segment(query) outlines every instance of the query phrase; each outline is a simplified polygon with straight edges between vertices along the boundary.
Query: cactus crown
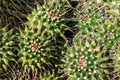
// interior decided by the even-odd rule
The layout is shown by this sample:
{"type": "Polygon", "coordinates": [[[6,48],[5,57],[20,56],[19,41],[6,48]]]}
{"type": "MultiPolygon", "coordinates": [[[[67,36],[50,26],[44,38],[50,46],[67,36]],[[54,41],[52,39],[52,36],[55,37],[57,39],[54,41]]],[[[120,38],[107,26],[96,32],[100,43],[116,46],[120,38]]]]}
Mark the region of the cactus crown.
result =
{"type": "Polygon", "coordinates": [[[36,28],[32,29],[28,29],[26,26],[26,30],[24,32],[20,32],[19,43],[20,41],[19,48],[20,48],[19,53],[20,60],[24,61],[22,63],[22,65],[27,69],[29,67],[30,67],[34,70],[36,68],[40,68],[40,69],[44,68],[41,66],[45,65],[45,64],[50,66],[49,59],[53,57],[52,55],[52,51],[54,51],[54,47],[52,42],[51,41],[52,37],[51,39],[51,36],[44,36],[46,32],[45,30],[45,32],[41,32],[40,30],[36,28]]]}

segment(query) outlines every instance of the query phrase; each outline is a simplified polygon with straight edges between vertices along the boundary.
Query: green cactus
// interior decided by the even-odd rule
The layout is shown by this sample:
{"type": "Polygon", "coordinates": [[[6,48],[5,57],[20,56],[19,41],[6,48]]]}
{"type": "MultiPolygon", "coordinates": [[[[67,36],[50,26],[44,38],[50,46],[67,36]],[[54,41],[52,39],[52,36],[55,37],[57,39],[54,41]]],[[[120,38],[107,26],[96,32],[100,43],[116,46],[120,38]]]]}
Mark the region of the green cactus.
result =
{"type": "Polygon", "coordinates": [[[65,24],[64,24],[66,20],[62,17],[64,17],[64,11],[63,13],[64,9],[64,7],[62,11],[61,9],[62,5],[57,4],[57,1],[51,1],[53,2],[48,3],[50,2],[43,3],[45,4],[41,6],[39,5],[38,4],[37,9],[34,9],[31,15],[28,16],[28,20],[27,25],[28,23],[29,27],[34,27],[41,28],[45,29],[46,28],[48,29],[48,33],[51,35],[55,35],[55,33],[59,34],[57,33],[61,33],[63,32],[64,34],[65,28],[66,30],[65,24]]]}
{"type": "Polygon", "coordinates": [[[39,29],[36,28],[32,29],[28,29],[27,26],[24,32],[20,32],[19,43],[20,41],[19,46],[19,50],[20,48],[19,53],[20,61],[22,61],[22,67],[23,65],[25,69],[29,68],[29,67],[34,70],[34,69],[38,67],[38,68],[42,69],[40,68],[44,68],[43,65],[45,65],[45,64],[49,66],[52,65],[49,62],[50,59],[55,57],[51,55],[53,54],[52,51],[54,51],[54,46],[52,42],[51,41],[52,37],[51,39],[51,36],[45,37],[47,36],[44,36],[46,32],[46,28],[42,33],[39,29]]]}
{"type": "Polygon", "coordinates": [[[97,36],[95,38],[95,36],[93,37],[94,34],[90,36],[87,36],[83,35],[79,32],[74,38],[73,42],[73,46],[68,49],[68,53],[66,54],[65,67],[65,71],[68,75],[68,80],[89,80],[87,79],[92,80],[104,80],[103,76],[106,75],[106,77],[108,73],[107,69],[105,69],[107,63],[105,62],[109,59],[106,57],[105,58],[106,47],[102,47],[101,42],[98,41],[100,40],[96,40],[97,36]]]}
{"type": "Polygon", "coordinates": [[[10,67],[9,61],[14,60],[13,55],[14,57],[13,51],[12,53],[14,40],[14,35],[12,35],[13,30],[7,30],[7,28],[6,27],[2,28],[0,26],[0,71],[5,70],[6,70],[9,65],[10,67]]]}

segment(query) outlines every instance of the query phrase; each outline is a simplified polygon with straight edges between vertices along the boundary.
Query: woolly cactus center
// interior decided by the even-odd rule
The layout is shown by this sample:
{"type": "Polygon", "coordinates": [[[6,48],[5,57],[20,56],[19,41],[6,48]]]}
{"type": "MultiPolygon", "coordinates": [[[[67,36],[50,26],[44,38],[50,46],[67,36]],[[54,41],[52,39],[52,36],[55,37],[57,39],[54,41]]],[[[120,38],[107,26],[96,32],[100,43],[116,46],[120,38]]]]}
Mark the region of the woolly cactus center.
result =
{"type": "Polygon", "coordinates": [[[87,23],[91,23],[90,22],[91,19],[88,17],[84,18],[83,17],[83,21],[87,23]]]}
{"type": "Polygon", "coordinates": [[[85,67],[85,59],[81,58],[78,58],[78,66],[81,68],[85,67]]]}
{"type": "Polygon", "coordinates": [[[57,19],[58,17],[58,15],[53,11],[52,11],[48,13],[48,17],[57,19]]]}
{"type": "Polygon", "coordinates": [[[108,33],[107,37],[108,35],[108,38],[113,38],[113,34],[112,33],[108,33]]]}
{"type": "Polygon", "coordinates": [[[32,51],[37,52],[38,52],[38,44],[34,43],[32,45],[32,51]]]}

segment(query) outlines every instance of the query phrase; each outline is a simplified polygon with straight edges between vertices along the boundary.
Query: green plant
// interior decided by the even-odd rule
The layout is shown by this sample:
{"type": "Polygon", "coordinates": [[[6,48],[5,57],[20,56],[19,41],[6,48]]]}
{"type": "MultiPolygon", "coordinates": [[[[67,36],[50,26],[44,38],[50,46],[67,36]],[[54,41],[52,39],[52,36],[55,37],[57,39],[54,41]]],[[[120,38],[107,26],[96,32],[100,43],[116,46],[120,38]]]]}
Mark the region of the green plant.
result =
{"type": "Polygon", "coordinates": [[[62,35],[64,33],[65,29],[67,29],[65,25],[65,21],[66,21],[64,18],[64,12],[65,14],[64,9],[65,8],[61,6],[63,5],[58,4],[58,2],[53,0],[53,1],[49,3],[49,1],[45,3],[43,3],[45,4],[41,6],[39,5],[38,4],[37,9],[34,9],[32,13],[32,15],[31,13],[28,17],[28,19],[27,26],[28,24],[30,28],[31,27],[43,28],[43,30],[47,28],[49,30],[47,30],[50,35],[55,35],[56,32],[57,34],[62,35]]]}
{"type": "Polygon", "coordinates": [[[54,47],[53,43],[51,41],[52,37],[50,36],[43,36],[46,34],[43,32],[46,32],[46,28],[42,33],[39,29],[35,28],[31,29],[28,29],[27,26],[24,32],[20,32],[19,43],[20,41],[19,46],[19,53],[20,61],[22,61],[22,66],[26,69],[30,68],[29,67],[33,69],[37,67],[41,69],[41,68],[45,68],[42,66],[45,64],[49,66],[52,65],[49,62],[50,59],[55,57],[51,55],[53,55],[54,47]]]}
{"type": "Polygon", "coordinates": [[[105,56],[106,51],[106,47],[102,47],[101,44],[102,43],[98,41],[100,40],[96,40],[97,36],[93,36],[95,37],[92,36],[96,34],[94,34],[90,36],[87,36],[83,35],[79,32],[74,38],[73,42],[73,46],[71,47],[69,47],[68,52],[66,55],[65,66],[65,71],[68,75],[68,79],[71,80],[85,80],[89,79],[90,80],[94,80],[99,79],[97,80],[101,80],[105,79],[103,77],[105,74],[107,77],[108,72],[107,69],[105,69],[107,63],[105,62],[109,59],[105,56]]]}
{"type": "Polygon", "coordinates": [[[0,26],[7,26],[8,28],[5,27],[3,28],[0,27],[0,80],[6,79],[11,80],[39,80],[80,80],[116,80],[120,79],[120,21],[120,5],[119,0],[30,0],[32,1],[26,0],[0,0],[0,22],[0,26]],[[22,29],[18,29],[18,25],[22,29]],[[15,30],[7,30],[13,28],[15,30]],[[16,28],[17,28],[19,32],[16,32],[16,28]]]}
{"type": "Polygon", "coordinates": [[[15,35],[12,35],[13,30],[8,30],[5,26],[4,28],[0,27],[0,71],[5,70],[6,70],[9,65],[10,67],[10,63],[9,62],[15,59],[12,57],[14,56],[13,51],[11,50],[13,50],[14,36],[15,35]]]}

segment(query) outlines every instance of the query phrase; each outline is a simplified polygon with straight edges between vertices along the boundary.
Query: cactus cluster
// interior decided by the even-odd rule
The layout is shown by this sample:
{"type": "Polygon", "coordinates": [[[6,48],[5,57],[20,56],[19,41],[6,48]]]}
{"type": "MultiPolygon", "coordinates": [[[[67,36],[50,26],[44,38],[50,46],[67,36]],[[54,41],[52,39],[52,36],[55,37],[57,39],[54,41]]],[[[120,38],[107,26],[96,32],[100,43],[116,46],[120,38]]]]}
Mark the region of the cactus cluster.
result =
{"type": "Polygon", "coordinates": [[[63,34],[66,28],[64,24],[64,19],[60,16],[59,9],[55,10],[50,8],[50,4],[48,8],[46,4],[45,5],[39,6],[36,7],[38,8],[34,10],[28,17],[28,21],[24,31],[20,31],[19,42],[19,59],[22,63],[22,65],[25,69],[31,68],[33,70],[37,69],[42,70],[50,69],[52,66],[53,65],[57,66],[57,63],[60,63],[60,58],[61,60],[62,56],[61,54],[63,49],[65,49],[64,46],[64,39],[63,34]],[[62,46],[64,47],[57,47],[57,45],[62,46]],[[59,41],[58,40],[58,39],[62,41],[61,42],[59,41]],[[63,40],[63,44],[62,42],[63,40]]]}
{"type": "Polygon", "coordinates": [[[14,57],[13,51],[12,53],[13,47],[14,40],[13,42],[14,38],[14,35],[12,35],[12,30],[7,30],[7,27],[2,28],[1,26],[0,29],[0,71],[5,70],[6,70],[9,65],[10,65],[9,62],[9,61],[14,60],[13,55],[14,57]]]}
{"type": "MultiPolygon", "coordinates": [[[[65,70],[69,77],[67,78],[70,80],[74,79],[77,80],[87,80],[87,79],[92,80],[101,79],[99,80],[104,80],[104,78],[103,74],[107,76],[109,70],[104,68],[106,67],[110,67],[111,62],[110,64],[109,57],[105,55],[107,54],[111,55],[115,50],[117,45],[118,47],[120,38],[119,17],[119,6],[117,5],[113,5],[112,2],[110,7],[106,2],[97,3],[93,0],[92,1],[88,1],[84,2],[77,6],[78,10],[76,13],[78,17],[78,22],[77,26],[79,29],[78,33],[77,33],[73,39],[73,44],[69,49],[68,47],[68,52],[66,55],[65,68],[66,66],[65,70]],[[114,11],[117,11],[115,14],[114,11]],[[113,10],[112,10],[113,8],[114,7],[114,10],[113,10]],[[86,8],[85,9],[85,10],[82,9],[86,8]]],[[[119,54],[119,52],[116,53],[119,54]]]]}
{"type": "Polygon", "coordinates": [[[119,17],[117,16],[120,16],[119,13],[119,7],[118,5],[113,5],[109,6],[107,3],[99,4],[94,4],[94,5],[92,4],[94,6],[88,6],[91,5],[91,3],[87,3],[87,2],[85,3],[89,5],[84,7],[88,7],[87,8],[85,11],[77,12],[81,14],[79,15],[78,13],[79,24],[77,25],[81,32],[83,32],[83,34],[90,35],[94,34],[95,32],[97,36],[98,36],[100,37],[96,39],[100,39],[104,46],[107,46],[109,48],[114,48],[116,44],[119,40],[120,39],[119,36],[120,36],[119,31],[120,31],[119,24],[119,17]],[[114,12],[115,11],[117,11],[116,15],[115,16],[114,12]],[[115,6],[114,7],[114,11],[112,9],[113,9],[113,7],[113,6],[115,6]],[[98,7],[102,6],[101,7],[101,8],[98,7]]]}
{"type": "Polygon", "coordinates": [[[119,1],[107,0],[33,0],[29,1],[19,0],[1,0],[0,3],[0,18],[0,25],[8,27],[0,27],[0,79],[16,80],[17,79],[22,80],[26,79],[31,80],[89,80],[109,80],[120,79],[120,22],[120,10],[119,1]],[[15,28],[19,26],[21,28],[15,28]],[[9,29],[14,28],[11,30],[9,29]]]}
{"type": "MultiPolygon", "coordinates": [[[[97,36],[98,36],[100,37],[96,39],[102,40],[100,41],[104,43],[103,44],[104,46],[108,46],[108,48],[114,48],[116,44],[119,40],[119,36],[120,36],[119,32],[120,30],[118,24],[118,22],[114,19],[112,23],[110,20],[105,20],[105,23],[102,22],[102,24],[94,22],[89,23],[91,24],[83,25],[77,25],[80,26],[81,33],[82,32],[84,33],[82,34],[90,35],[94,34],[95,32],[97,36]],[[109,25],[108,21],[109,22],[113,24],[114,25],[109,25]]],[[[97,19],[95,15],[92,15],[90,18],[93,22],[94,20],[97,21],[97,19]]]]}

